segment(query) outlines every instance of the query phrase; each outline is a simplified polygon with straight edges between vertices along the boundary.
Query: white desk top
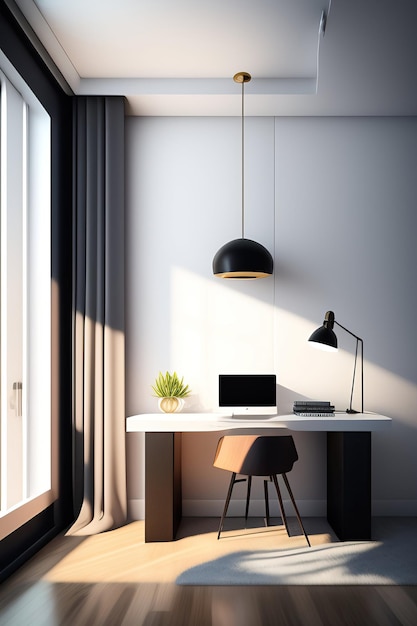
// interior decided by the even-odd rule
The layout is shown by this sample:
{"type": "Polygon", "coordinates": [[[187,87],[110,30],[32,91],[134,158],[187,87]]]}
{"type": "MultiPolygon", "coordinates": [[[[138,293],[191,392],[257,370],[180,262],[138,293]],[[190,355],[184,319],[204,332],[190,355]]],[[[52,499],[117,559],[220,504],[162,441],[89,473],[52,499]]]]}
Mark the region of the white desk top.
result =
{"type": "Polygon", "coordinates": [[[302,431],[368,432],[384,430],[391,425],[392,419],[383,415],[371,413],[361,413],[355,414],[337,413],[332,417],[305,417],[292,414],[286,415],[236,417],[229,414],[207,413],[176,413],[172,414],[160,413],[142,414],[126,417],[126,432],[210,432],[234,430],[240,429],[251,430],[277,429],[277,428],[302,431]]]}

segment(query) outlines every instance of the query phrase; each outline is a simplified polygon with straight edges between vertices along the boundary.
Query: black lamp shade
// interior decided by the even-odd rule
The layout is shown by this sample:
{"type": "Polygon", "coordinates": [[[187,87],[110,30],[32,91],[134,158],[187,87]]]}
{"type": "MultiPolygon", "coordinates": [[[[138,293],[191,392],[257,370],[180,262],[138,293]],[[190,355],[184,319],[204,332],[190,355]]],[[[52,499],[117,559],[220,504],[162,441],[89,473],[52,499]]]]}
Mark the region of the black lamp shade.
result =
{"type": "Polygon", "coordinates": [[[323,347],[327,347],[336,350],[338,346],[337,337],[333,330],[324,325],[319,328],[313,332],[309,339],[309,342],[321,344],[323,347]]]}
{"type": "Polygon", "coordinates": [[[273,259],[269,251],[259,243],[249,239],[244,238],[240,238],[231,241],[222,246],[217,252],[213,260],[213,274],[221,278],[250,279],[262,278],[272,275],[273,271],[273,259]]]}

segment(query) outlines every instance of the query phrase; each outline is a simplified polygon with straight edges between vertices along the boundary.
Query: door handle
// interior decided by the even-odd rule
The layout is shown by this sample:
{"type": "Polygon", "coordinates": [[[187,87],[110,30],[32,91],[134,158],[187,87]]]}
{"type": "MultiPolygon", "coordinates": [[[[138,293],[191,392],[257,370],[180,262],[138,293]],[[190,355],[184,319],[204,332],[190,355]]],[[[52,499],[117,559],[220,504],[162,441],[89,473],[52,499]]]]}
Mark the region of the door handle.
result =
{"type": "Polygon", "coordinates": [[[22,382],[14,382],[13,384],[14,398],[14,406],[16,418],[22,416],[22,382]]]}

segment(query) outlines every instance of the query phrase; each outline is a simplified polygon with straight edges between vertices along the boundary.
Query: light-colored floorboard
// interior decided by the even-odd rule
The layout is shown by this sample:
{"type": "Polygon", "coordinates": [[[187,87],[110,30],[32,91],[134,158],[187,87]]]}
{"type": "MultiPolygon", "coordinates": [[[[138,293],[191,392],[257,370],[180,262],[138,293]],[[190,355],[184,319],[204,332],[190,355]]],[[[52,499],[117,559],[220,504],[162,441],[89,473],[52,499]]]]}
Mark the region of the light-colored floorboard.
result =
{"type": "MultiPolygon", "coordinates": [[[[214,559],[233,550],[262,549],[305,546],[305,540],[295,525],[294,536],[288,537],[283,527],[262,528],[262,520],[251,520],[247,529],[242,529],[242,519],[229,519],[224,536],[217,541],[217,519],[184,519],[176,542],[144,544],[144,522],[134,522],[114,531],[90,537],[57,537],[0,586],[0,624],[10,626],[167,626],[247,626],[281,625],[336,626],[399,626],[415,626],[417,622],[417,587],[340,587],[268,586],[238,587],[199,586],[180,587],[174,581],[182,571],[208,559],[214,559]]],[[[312,545],[336,541],[325,521],[306,519],[305,523],[312,545]]]]}

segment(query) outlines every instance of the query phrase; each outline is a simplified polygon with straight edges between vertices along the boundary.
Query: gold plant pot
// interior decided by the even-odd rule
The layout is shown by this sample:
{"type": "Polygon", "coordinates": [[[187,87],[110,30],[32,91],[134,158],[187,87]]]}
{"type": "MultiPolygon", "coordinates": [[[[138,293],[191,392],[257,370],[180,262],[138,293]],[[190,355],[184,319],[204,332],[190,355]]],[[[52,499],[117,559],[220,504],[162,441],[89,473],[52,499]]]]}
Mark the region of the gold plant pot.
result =
{"type": "Polygon", "coordinates": [[[162,397],[164,398],[159,398],[158,403],[159,409],[163,412],[167,413],[171,413],[180,412],[184,405],[184,401],[182,398],[172,397],[162,397]]]}

